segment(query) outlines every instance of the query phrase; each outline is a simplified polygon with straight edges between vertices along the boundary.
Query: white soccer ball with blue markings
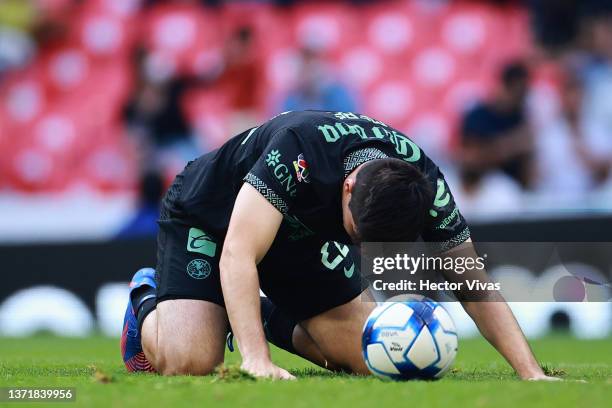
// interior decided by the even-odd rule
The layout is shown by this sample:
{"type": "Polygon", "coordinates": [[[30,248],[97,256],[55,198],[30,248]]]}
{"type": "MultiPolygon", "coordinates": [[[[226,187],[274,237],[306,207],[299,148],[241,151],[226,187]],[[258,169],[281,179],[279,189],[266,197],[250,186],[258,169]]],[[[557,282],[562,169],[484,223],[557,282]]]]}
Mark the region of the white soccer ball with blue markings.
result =
{"type": "Polygon", "coordinates": [[[387,303],[382,304],[372,311],[365,324],[362,337],[362,345],[365,362],[372,373],[380,378],[397,380],[420,379],[436,379],[442,377],[450,368],[456,357],[458,342],[455,326],[449,314],[439,303],[427,298],[421,300],[387,303]]]}

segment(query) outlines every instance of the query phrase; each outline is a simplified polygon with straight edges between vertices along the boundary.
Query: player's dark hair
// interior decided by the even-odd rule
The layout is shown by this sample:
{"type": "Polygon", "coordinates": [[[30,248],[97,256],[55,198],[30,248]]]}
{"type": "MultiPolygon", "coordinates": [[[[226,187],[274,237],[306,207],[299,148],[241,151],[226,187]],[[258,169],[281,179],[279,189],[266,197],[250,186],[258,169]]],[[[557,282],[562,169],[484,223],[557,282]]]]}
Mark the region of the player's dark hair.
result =
{"type": "Polygon", "coordinates": [[[361,241],[378,242],[401,242],[414,241],[419,237],[424,226],[427,215],[433,201],[433,190],[425,175],[415,166],[402,160],[389,158],[372,161],[363,166],[357,174],[351,194],[349,205],[356,227],[358,236],[361,241]]]}

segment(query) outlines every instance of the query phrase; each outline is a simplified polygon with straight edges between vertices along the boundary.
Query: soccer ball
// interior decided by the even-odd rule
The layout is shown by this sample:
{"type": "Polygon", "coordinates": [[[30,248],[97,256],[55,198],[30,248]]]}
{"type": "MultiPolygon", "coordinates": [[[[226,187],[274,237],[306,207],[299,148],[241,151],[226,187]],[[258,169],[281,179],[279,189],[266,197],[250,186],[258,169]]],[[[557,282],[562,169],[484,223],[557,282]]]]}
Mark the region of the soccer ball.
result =
{"type": "Polygon", "coordinates": [[[455,326],[447,311],[438,303],[422,296],[421,300],[415,300],[382,304],[372,311],[365,324],[362,337],[362,349],[365,361],[371,373],[384,379],[402,380],[413,379],[436,379],[442,377],[448,370],[456,357],[458,341],[455,326]]]}

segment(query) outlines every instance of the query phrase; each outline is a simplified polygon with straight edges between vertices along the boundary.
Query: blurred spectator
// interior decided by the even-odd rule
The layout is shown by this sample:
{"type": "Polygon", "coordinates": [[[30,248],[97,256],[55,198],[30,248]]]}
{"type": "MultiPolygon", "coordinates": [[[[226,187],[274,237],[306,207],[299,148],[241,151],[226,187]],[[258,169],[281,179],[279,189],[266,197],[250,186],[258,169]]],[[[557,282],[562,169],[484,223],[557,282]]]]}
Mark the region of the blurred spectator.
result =
{"type": "Polygon", "coordinates": [[[477,189],[482,178],[489,173],[499,171],[517,182],[524,188],[528,188],[531,183],[531,166],[533,146],[532,132],[527,120],[525,109],[525,101],[528,90],[529,76],[527,68],[521,63],[513,63],[506,66],[503,70],[500,77],[500,86],[495,96],[491,101],[478,104],[466,114],[463,120],[459,154],[461,179],[463,187],[468,194],[477,189]]]}
{"type": "Polygon", "coordinates": [[[125,226],[121,229],[117,235],[118,238],[130,238],[148,236],[155,236],[157,233],[157,221],[159,217],[160,203],[164,190],[163,180],[159,173],[152,171],[143,174],[140,181],[138,206],[132,217],[125,226]]]}
{"type": "Polygon", "coordinates": [[[283,111],[312,109],[317,110],[358,111],[357,102],[349,89],[341,83],[333,78],[333,74],[318,51],[309,47],[305,47],[301,49],[300,60],[300,67],[298,71],[298,81],[295,89],[291,90],[286,96],[282,106],[283,111]]]}
{"type": "Polygon", "coordinates": [[[167,3],[171,2],[180,4],[181,3],[188,3],[199,4],[203,6],[209,6],[214,7],[222,5],[224,2],[224,0],[144,0],[143,6],[147,7],[152,6],[159,4],[167,3]]]}
{"type": "Polygon", "coordinates": [[[583,46],[587,53],[587,58],[579,74],[584,80],[584,100],[583,105],[585,130],[594,145],[598,154],[603,157],[612,157],[612,99],[609,95],[612,95],[612,1],[600,1],[592,6],[591,13],[583,17],[583,46]]]}
{"type": "Polygon", "coordinates": [[[558,198],[577,200],[584,199],[584,194],[592,190],[603,183],[608,177],[612,161],[608,152],[598,150],[598,146],[585,128],[585,122],[583,114],[583,103],[584,89],[579,79],[572,75],[568,75],[565,79],[561,92],[561,112],[557,119],[541,130],[536,140],[538,173],[536,185],[537,190],[546,193],[555,194],[558,198]]]}
{"type": "Polygon", "coordinates": [[[135,140],[142,156],[142,162],[150,166],[159,166],[163,168],[174,167],[183,167],[175,162],[184,164],[198,155],[199,150],[192,136],[193,132],[190,125],[185,116],[181,104],[182,98],[189,85],[190,80],[182,77],[161,77],[149,71],[147,53],[140,49],[136,54],[137,83],[133,95],[124,107],[124,119],[130,134],[135,140]]]}
{"type": "Polygon", "coordinates": [[[0,79],[4,71],[5,71],[23,66],[30,60],[35,51],[35,46],[30,34],[35,22],[36,12],[32,2],[19,0],[7,0],[0,2],[0,79]]]}
{"type": "MultiPolygon", "coordinates": [[[[472,219],[484,219],[492,217],[498,217],[503,214],[515,214],[523,207],[523,192],[520,186],[512,180],[501,173],[490,173],[482,177],[479,182],[477,187],[468,191],[460,188],[453,191],[457,205],[461,208],[461,212],[468,218],[468,221],[472,219]]],[[[454,182],[451,175],[448,179],[449,184],[454,182]]]]}
{"type": "Polygon", "coordinates": [[[226,44],[224,52],[224,65],[219,80],[230,95],[230,107],[236,110],[243,111],[251,111],[256,109],[258,92],[258,67],[255,49],[253,45],[254,38],[252,29],[247,26],[239,28],[231,35],[226,44]]]}
{"type": "Polygon", "coordinates": [[[258,122],[257,111],[260,93],[259,68],[259,63],[254,45],[254,32],[249,26],[242,26],[235,30],[225,44],[222,66],[218,77],[211,85],[218,88],[227,95],[228,107],[231,111],[230,119],[230,134],[238,133],[252,126],[258,122]]]}
{"type": "MultiPolygon", "coordinates": [[[[572,43],[576,38],[578,31],[578,22],[577,18],[579,7],[577,0],[567,0],[563,1],[555,0],[529,0],[528,4],[531,10],[534,37],[540,45],[553,52],[563,49],[572,43]]],[[[583,3],[587,3],[592,0],[582,0],[583,3]]]]}

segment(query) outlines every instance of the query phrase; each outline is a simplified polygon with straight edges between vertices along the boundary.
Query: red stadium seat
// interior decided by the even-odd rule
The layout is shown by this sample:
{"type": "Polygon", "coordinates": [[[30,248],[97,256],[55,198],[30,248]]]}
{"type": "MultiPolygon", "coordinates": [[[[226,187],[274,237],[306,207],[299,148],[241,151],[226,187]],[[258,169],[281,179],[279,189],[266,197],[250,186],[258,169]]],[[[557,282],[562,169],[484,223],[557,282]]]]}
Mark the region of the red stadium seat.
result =
{"type": "Polygon", "coordinates": [[[294,28],[293,39],[298,47],[305,46],[324,52],[328,56],[335,58],[343,49],[359,43],[362,39],[362,34],[357,19],[357,10],[344,3],[313,3],[305,2],[298,5],[294,8],[293,20],[289,25],[294,28]]]}
{"type": "Polygon", "coordinates": [[[218,147],[228,138],[229,132],[227,120],[230,113],[228,106],[228,102],[225,94],[221,93],[214,89],[202,89],[189,92],[184,100],[183,106],[191,123],[193,123],[198,136],[202,139],[201,144],[207,149],[212,149],[218,147]]]}
{"type": "Polygon", "coordinates": [[[123,20],[138,18],[144,0],[88,0],[86,3],[90,10],[101,13],[107,13],[123,20]]]}
{"type": "Polygon", "coordinates": [[[42,71],[42,77],[48,89],[53,95],[74,92],[84,85],[88,79],[92,68],[92,62],[89,56],[82,49],[75,46],[63,46],[48,50],[41,55],[39,61],[42,71]]]}
{"type": "Polygon", "coordinates": [[[6,170],[9,184],[16,188],[26,191],[54,191],[64,189],[71,180],[69,169],[78,157],[79,147],[78,129],[74,120],[68,115],[58,112],[49,112],[40,115],[38,119],[14,129],[9,148],[11,152],[6,170]]]}
{"type": "Polygon", "coordinates": [[[108,126],[97,130],[92,138],[96,142],[89,146],[83,153],[80,160],[75,165],[74,172],[79,175],[80,182],[103,192],[125,191],[135,189],[137,184],[138,170],[136,166],[137,161],[132,147],[128,142],[121,128],[116,126],[108,126]]]}
{"type": "Polygon", "coordinates": [[[83,14],[74,22],[75,36],[78,40],[80,47],[92,57],[117,59],[129,55],[130,49],[134,39],[134,28],[127,24],[127,22],[109,13],[103,13],[91,11],[83,14]]]}
{"type": "Polygon", "coordinates": [[[340,59],[338,67],[340,76],[349,84],[361,90],[370,86],[384,77],[386,66],[383,56],[374,47],[364,46],[351,47],[345,51],[340,59]]]}
{"type": "Polygon", "coordinates": [[[205,51],[213,51],[221,47],[222,42],[219,20],[213,11],[189,4],[160,4],[147,13],[142,39],[149,50],[163,58],[168,59],[178,72],[192,72],[197,56],[205,51]]]}

